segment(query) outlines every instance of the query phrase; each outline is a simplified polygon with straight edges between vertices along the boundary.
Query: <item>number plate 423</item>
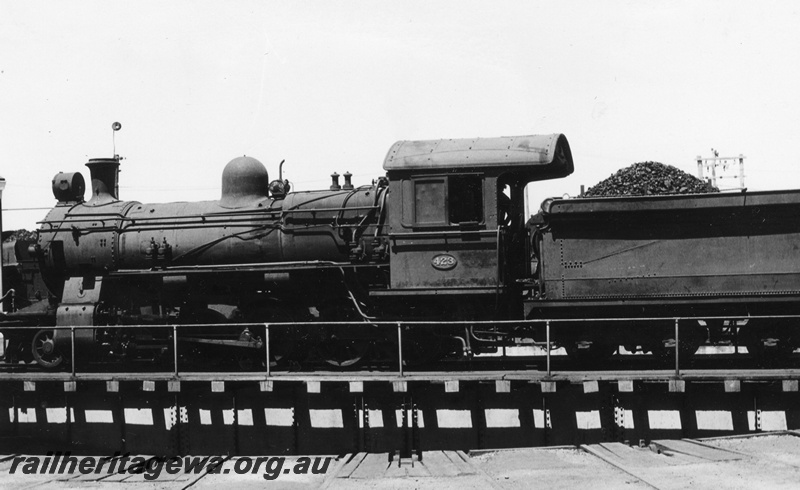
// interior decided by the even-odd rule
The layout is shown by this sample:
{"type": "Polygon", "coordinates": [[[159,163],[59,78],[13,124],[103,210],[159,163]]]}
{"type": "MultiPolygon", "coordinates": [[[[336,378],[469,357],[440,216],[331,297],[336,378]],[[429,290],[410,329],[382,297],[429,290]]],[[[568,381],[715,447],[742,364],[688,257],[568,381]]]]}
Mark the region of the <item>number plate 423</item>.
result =
{"type": "Polygon", "coordinates": [[[450,270],[454,268],[457,264],[457,260],[454,256],[447,254],[438,254],[432,258],[431,263],[434,268],[440,270],[450,270]]]}

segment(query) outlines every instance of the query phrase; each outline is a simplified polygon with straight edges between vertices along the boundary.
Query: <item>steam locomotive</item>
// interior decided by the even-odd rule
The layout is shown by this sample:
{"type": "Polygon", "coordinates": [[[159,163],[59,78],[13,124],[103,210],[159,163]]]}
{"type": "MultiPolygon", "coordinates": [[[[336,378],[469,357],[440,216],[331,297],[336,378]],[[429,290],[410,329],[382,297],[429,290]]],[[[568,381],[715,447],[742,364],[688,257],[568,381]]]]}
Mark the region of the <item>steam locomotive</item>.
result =
{"type": "Polygon", "coordinates": [[[47,287],[30,305],[1,315],[0,328],[20,353],[51,369],[65,363],[72,347],[83,356],[157,359],[180,341],[184,355],[204,356],[208,348],[232,352],[244,366],[260,356],[267,341],[273,361],[319,359],[335,366],[352,366],[367,358],[397,351],[397,336],[377,323],[391,321],[401,325],[405,362],[474,355],[545,338],[579,360],[598,360],[624,348],[666,354],[677,341],[688,354],[705,342],[741,342],[754,354],[789,352],[800,345],[800,331],[790,315],[800,314],[800,191],[545,200],[537,216],[525,216],[525,186],[532,182],[565,177],[573,172],[572,152],[564,134],[396,142],[382,164],[386,174],[365,185],[354,186],[350,174],[333,174],[329,190],[293,191],[287,179],[270,180],[263,164],[249,156],[235,158],[223,168],[220,200],[150,204],[118,199],[119,158],[89,160],[91,198],[84,200],[86,182],[80,173],[58,173],[51,182],[57,203],[40,223],[37,240],[27,251],[47,287]],[[678,337],[673,317],[692,318],[682,321],[678,337]],[[525,319],[550,319],[554,323],[529,322],[525,319]],[[266,332],[265,323],[282,326],[266,332]]]}

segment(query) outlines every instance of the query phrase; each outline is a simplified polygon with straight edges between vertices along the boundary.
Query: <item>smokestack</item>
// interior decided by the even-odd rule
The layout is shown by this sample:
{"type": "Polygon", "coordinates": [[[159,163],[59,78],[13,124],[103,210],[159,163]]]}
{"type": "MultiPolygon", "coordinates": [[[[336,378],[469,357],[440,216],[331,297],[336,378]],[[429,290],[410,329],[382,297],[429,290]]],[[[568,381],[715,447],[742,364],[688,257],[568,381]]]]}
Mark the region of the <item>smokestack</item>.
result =
{"type": "Polygon", "coordinates": [[[92,205],[104,204],[118,200],[118,176],[120,164],[118,156],[114,158],[108,158],[90,159],[86,166],[90,169],[92,196],[90,200],[87,204],[92,205]]]}

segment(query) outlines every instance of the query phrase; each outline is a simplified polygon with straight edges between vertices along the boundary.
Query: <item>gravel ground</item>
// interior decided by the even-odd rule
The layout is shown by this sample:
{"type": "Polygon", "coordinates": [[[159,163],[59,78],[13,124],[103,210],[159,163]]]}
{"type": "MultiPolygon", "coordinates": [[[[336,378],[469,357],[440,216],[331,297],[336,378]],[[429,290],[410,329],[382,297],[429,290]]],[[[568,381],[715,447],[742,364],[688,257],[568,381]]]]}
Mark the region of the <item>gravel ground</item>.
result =
{"type": "Polygon", "coordinates": [[[606,489],[627,489],[650,488],[638,479],[578,449],[522,449],[488,453],[472,458],[473,464],[491,476],[501,488],[516,489],[540,488],[571,489],[601,488],[606,489]]]}
{"type": "MultiPolygon", "coordinates": [[[[145,481],[141,475],[124,479],[125,475],[91,475],[65,480],[65,476],[9,474],[9,461],[0,463],[0,488],[90,488],[135,490],[163,488],[176,489],[264,488],[299,489],[320,488],[338,490],[386,490],[400,488],[459,490],[486,489],[626,489],[655,488],[663,490],[694,488],[703,489],[800,489],[800,437],[788,433],[754,437],[707,440],[700,443],[720,449],[715,450],[679,441],[663,442],[661,454],[647,448],[629,447],[615,442],[586,446],[586,451],[579,448],[526,448],[479,453],[469,457],[455,451],[433,451],[424,453],[422,462],[403,460],[402,464],[390,463],[387,454],[362,454],[334,461],[325,475],[298,475],[282,471],[279,477],[271,481],[265,480],[262,473],[239,475],[234,473],[235,458],[224,463],[222,473],[210,475],[165,475],[157,481],[145,481]]],[[[292,468],[298,458],[288,457],[284,468],[292,468]]]]}
{"type": "MultiPolygon", "coordinates": [[[[788,435],[767,435],[763,436],[748,438],[735,438],[712,440],[707,441],[704,443],[724,449],[735,451],[755,456],[759,458],[771,460],[800,468],[800,437],[788,435]]],[[[800,488],[800,480],[796,483],[800,488]]]]}

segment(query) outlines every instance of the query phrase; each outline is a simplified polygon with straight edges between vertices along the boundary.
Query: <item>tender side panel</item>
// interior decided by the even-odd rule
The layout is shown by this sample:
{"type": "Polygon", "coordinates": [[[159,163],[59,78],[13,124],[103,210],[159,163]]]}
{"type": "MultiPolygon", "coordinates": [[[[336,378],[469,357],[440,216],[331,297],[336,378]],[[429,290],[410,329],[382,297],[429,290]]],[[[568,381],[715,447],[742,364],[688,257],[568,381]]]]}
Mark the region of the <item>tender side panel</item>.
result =
{"type": "Polygon", "coordinates": [[[800,295],[800,195],[796,193],[776,194],[757,194],[750,200],[740,198],[735,206],[730,205],[729,195],[716,198],[702,197],[703,205],[693,208],[687,204],[691,198],[664,200],[643,197],[641,207],[629,199],[617,201],[619,212],[614,212],[614,199],[607,199],[599,206],[578,202],[574,206],[562,203],[549,218],[550,229],[541,235],[542,275],[547,299],[610,299],[652,297],[800,295]]]}

